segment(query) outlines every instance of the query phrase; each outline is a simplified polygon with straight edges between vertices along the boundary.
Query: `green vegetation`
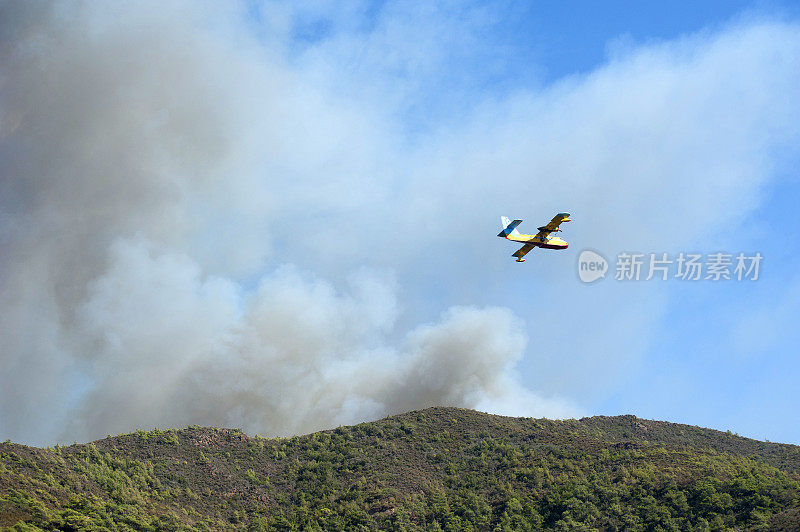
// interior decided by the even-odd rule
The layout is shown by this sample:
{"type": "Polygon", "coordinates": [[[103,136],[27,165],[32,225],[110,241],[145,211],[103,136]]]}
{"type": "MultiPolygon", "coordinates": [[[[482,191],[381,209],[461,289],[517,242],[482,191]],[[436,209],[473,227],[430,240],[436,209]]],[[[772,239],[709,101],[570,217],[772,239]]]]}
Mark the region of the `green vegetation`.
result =
{"type": "Polygon", "coordinates": [[[443,531],[504,530],[800,530],[800,447],[760,442],[716,431],[625,416],[562,421],[494,416],[456,408],[434,408],[367,423],[289,439],[250,438],[238,430],[192,427],[182,430],[137,432],[84,445],[39,449],[8,443],[0,444],[0,527],[4,530],[410,530],[443,531]]]}

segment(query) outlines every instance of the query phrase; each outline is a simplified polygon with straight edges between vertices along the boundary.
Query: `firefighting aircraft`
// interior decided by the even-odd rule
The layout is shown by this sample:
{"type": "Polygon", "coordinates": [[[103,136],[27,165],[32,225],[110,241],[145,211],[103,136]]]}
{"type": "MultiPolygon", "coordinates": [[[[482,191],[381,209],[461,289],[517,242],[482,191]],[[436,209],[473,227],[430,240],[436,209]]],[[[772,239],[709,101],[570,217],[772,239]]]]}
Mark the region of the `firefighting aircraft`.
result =
{"type": "Polygon", "coordinates": [[[571,221],[569,213],[559,213],[546,225],[538,228],[538,233],[534,235],[522,234],[518,232],[516,228],[523,220],[517,220],[511,221],[505,216],[501,217],[503,230],[497,236],[516,242],[525,243],[522,247],[512,254],[516,259],[517,262],[525,262],[524,256],[534,248],[537,247],[548,249],[556,249],[560,250],[568,248],[568,243],[562,239],[557,237],[551,236],[551,233],[560,232],[559,226],[563,222],[567,222],[571,221]]]}

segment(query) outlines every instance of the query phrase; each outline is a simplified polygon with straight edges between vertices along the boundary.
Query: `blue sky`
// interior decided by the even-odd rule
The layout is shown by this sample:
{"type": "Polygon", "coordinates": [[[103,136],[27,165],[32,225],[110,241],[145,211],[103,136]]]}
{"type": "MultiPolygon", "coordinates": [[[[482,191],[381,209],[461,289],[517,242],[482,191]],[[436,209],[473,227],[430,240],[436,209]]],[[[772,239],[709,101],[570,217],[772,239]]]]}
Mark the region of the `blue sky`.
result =
{"type": "Polygon", "coordinates": [[[791,213],[799,191],[796,176],[788,174],[770,189],[762,205],[746,220],[745,225],[759,228],[756,237],[743,238],[737,250],[758,251],[765,257],[759,280],[753,283],[716,286],[673,283],[671,288],[669,308],[653,346],[649,351],[642,367],[622,391],[604,402],[601,411],[616,412],[638,409],[641,416],[684,420],[690,423],[730,429],[748,437],[797,443],[797,414],[800,402],[796,384],[800,378],[800,368],[795,351],[799,339],[797,330],[792,326],[797,317],[796,291],[798,276],[794,265],[800,251],[795,236],[798,230],[796,221],[782,215],[791,213]]]}
{"type": "MultiPolygon", "coordinates": [[[[398,12],[406,18],[414,11],[422,17],[427,13],[443,24],[442,29],[455,29],[457,34],[437,36],[445,45],[449,61],[433,74],[426,72],[420,78],[416,106],[406,119],[409,124],[437,127],[430,114],[441,120],[442,107],[456,115],[466,106],[478,104],[481,99],[501,97],[517,89],[541,88],[572,76],[590,73],[613,57],[637,46],[662,42],[699,32],[714,32],[741,20],[797,20],[798,8],[794,2],[733,0],[700,2],[533,2],[508,1],[488,2],[447,2],[412,8],[405,2],[364,1],[349,4],[349,9],[340,9],[330,2],[302,3],[293,15],[289,29],[289,54],[294,56],[343,34],[355,36],[356,48],[369,47],[369,40],[358,41],[373,32],[383,17],[390,19],[398,12]],[[458,30],[469,32],[463,42],[459,41],[458,30]],[[453,91],[461,98],[453,102],[453,91]]],[[[259,2],[251,3],[254,24],[267,34],[273,29],[259,13],[259,2]]],[[[345,71],[369,67],[355,57],[337,66],[345,71]]]]}
{"type": "MultiPolygon", "coordinates": [[[[797,305],[782,306],[778,304],[798,281],[796,266],[800,250],[797,243],[798,222],[790,215],[799,193],[796,169],[800,154],[796,149],[789,149],[786,160],[775,170],[776,181],[765,190],[762,204],[744,220],[742,237],[738,242],[734,235],[740,227],[732,227],[731,251],[760,251],[765,257],[763,277],[751,286],[736,284],[720,286],[670,284],[668,310],[641,366],[616,392],[601,402],[597,411],[604,413],[633,412],[640,416],[672,420],[732,430],[751,437],[796,443],[800,442],[798,430],[800,400],[797,385],[800,380],[800,363],[796,355],[798,336],[791,323],[796,321],[797,305]],[[743,347],[738,346],[741,337],[752,339],[743,347]],[[774,316],[775,306],[788,315],[774,316]]],[[[685,32],[718,28],[731,20],[756,16],[778,16],[796,20],[797,6],[776,3],[722,2],[697,4],[676,9],[671,5],[661,13],[628,11],[613,19],[625,21],[625,25],[605,26],[597,38],[614,39],[613,33],[630,33],[636,41],[670,38],[685,32]]]]}
{"type": "MultiPolygon", "coordinates": [[[[783,148],[773,162],[771,182],[759,190],[759,204],[737,221],[711,231],[692,248],[665,249],[657,244],[640,252],[714,251],[721,248],[732,253],[760,251],[765,256],[761,279],[755,283],[681,283],[674,279],[658,288],[664,301],[663,314],[654,325],[641,358],[628,360],[632,367],[618,372],[614,385],[591,394],[580,404],[588,413],[609,414],[632,413],[640,416],[728,429],[756,438],[800,443],[798,428],[800,364],[796,356],[797,336],[791,326],[795,318],[784,315],[762,343],[758,338],[776,303],[798,281],[794,263],[798,256],[797,223],[790,214],[798,194],[796,168],[800,154],[795,147],[783,148]],[[747,337],[747,347],[736,347],[747,337]],[[748,320],[754,315],[761,317],[754,323],[748,320]]],[[[413,136],[428,128],[436,129],[436,120],[458,120],[448,104],[454,84],[459,107],[490,98],[500,99],[517,90],[547,91],[567,79],[585,76],[606,65],[609,59],[642,46],[656,45],[692,35],[708,35],[759,20],[797,21],[797,5],[786,2],[570,2],[510,2],[487,7],[471,5],[467,9],[488,9],[489,15],[479,31],[482,47],[474,56],[463,50],[452,52],[457,59],[419,87],[404,118],[413,136]]],[[[542,290],[531,287],[529,270],[537,267],[529,263],[527,272],[503,268],[507,285],[488,295],[482,288],[472,289],[462,284],[450,291],[440,286],[435,273],[426,288],[432,300],[454,299],[459,303],[504,304],[525,317],[527,301],[538,299],[542,290]]],[[[319,43],[337,31],[335,24],[326,19],[300,23],[294,35],[299,51],[319,43]]],[[[568,315],[548,319],[548,334],[580,336],[587,333],[572,327],[568,315]]],[[[565,268],[563,275],[574,281],[572,266],[580,249],[593,247],[591,242],[574,242],[559,265],[565,268]]],[[[385,5],[372,3],[355,31],[370,31],[385,5]]],[[[518,366],[522,375],[545,385],[536,375],[538,364],[525,358],[518,366]]],[[[455,212],[447,223],[457,226],[459,217],[455,212]]],[[[572,304],[581,305],[585,294],[579,294],[572,304]]],[[[797,312],[796,305],[787,305],[783,312],[797,312]]],[[[592,223],[576,213],[576,223],[592,223]]],[[[612,258],[620,249],[606,250],[612,258]]],[[[798,91],[785,96],[796,100],[798,91]]],[[[544,221],[549,213],[536,213],[544,221]]],[[[640,335],[641,331],[632,330],[625,334],[640,335]]],[[[514,216],[535,216],[526,212],[514,216]]]]}
{"type": "Polygon", "coordinates": [[[455,405],[504,414],[562,418],[600,414],[630,414],[733,431],[754,438],[800,443],[796,320],[800,318],[796,203],[800,131],[800,12],[790,2],[549,2],[170,2],[128,4],[10,5],[0,20],[0,174],[0,289],[0,363],[0,438],[35,444],[81,441],[142,428],[200,425],[233,426],[268,436],[304,433],[434,405],[455,405]],[[721,251],[764,255],[758,282],[614,281],[613,261],[620,252],[667,253],[721,251]],[[512,261],[513,246],[497,238],[500,215],[524,219],[524,233],[566,210],[574,215],[562,234],[571,246],[562,252],[533,251],[523,265],[512,261]],[[613,262],[608,278],[588,286],[577,279],[578,254],[593,249],[613,262]]]}

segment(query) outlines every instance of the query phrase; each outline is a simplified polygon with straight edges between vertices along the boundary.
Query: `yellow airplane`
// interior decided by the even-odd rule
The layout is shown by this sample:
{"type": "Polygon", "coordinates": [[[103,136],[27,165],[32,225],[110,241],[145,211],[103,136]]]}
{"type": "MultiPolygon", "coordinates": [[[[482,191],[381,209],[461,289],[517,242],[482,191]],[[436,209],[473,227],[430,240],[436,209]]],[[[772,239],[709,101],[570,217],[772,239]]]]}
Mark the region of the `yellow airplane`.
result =
{"type": "Polygon", "coordinates": [[[524,245],[511,255],[517,258],[517,262],[525,262],[524,256],[535,247],[560,250],[568,248],[568,243],[561,238],[549,236],[553,233],[562,231],[558,228],[562,222],[567,222],[571,221],[569,213],[559,213],[546,225],[538,228],[538,233],[534,235],[520,234],[516,228],[523,220],[517,220],[511,221],[506,217],[501,217],[503,230],[497,236],[511,241],[524,243],[524,245]]]}

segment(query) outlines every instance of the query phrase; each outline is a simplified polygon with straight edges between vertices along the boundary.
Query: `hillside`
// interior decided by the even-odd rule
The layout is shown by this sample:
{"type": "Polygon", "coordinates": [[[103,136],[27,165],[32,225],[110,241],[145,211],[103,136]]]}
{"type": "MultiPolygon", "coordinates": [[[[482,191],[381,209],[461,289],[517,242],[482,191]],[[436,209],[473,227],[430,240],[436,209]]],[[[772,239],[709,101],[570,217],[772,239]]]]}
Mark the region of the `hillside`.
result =
{"type": "Polygon", "coordinates": [[[715,530],[732,529],[800,530],[800,447],[762,442],[708,429],[623,416],[560,421],[496,416],[457,408],[433,408],[286,440],[249,437],[239,430],[193,427],[180,430],[138,432],[80,445],[42,449],[8,443],[0,444],[0,528],[14,530],[369,530],[715,530]]]}

